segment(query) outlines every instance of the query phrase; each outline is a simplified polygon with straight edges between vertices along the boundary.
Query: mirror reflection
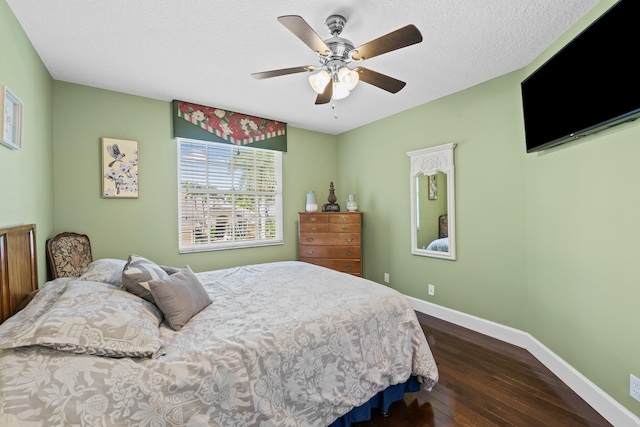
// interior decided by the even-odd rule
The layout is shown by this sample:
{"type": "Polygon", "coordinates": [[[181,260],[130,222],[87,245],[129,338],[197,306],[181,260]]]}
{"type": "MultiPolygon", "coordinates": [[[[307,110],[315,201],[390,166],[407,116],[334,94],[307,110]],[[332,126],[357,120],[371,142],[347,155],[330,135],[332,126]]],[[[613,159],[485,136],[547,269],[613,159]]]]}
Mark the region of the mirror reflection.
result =
{"type": "Polygon", "coordinates": [[[454,144],[446,144],[440,146],[432,147],[407,153],[411,158],[411,195],[412,253],[416,255],[455,260],[455,195],[453,155],[454,144]]]}
{"type": "Polygon", "coordinates": [[[418,208],[416,213],[417,217],[416,230],[418,247],[427,250],[432,250],[444,252],[449,252],[448,235],[447,200],[447,175],[441,171],[436,174],[429,176],[422,174],[416,177],[416,195],[418,208]]]}

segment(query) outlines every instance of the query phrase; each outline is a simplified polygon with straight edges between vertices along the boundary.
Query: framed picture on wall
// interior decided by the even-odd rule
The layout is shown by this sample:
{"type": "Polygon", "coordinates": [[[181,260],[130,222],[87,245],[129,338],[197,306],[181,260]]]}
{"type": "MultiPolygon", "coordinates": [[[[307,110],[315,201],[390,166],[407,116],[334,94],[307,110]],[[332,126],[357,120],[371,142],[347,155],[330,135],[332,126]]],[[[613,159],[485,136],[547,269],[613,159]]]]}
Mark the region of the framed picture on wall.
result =
{"type": "Polygon", "coordinates": [[[138,142],[133,140],[117,139],[102,137],[102,198],[138,198],[138,142]]]}
{"type": "Polygon", "coordinates": [[[431,200],[437,200],[437,175],[429,175],[428,178],[428,199],[431,200]]]}
{"type": "Polygon", "coordinates": [[[7,86],[0,86],[0,105],[2,113],[2,121],[0,124],[0,142],[12,149],[22,149],[22,132],[23,110],[23,104],[17,96],[11,92],[7,86]]]}

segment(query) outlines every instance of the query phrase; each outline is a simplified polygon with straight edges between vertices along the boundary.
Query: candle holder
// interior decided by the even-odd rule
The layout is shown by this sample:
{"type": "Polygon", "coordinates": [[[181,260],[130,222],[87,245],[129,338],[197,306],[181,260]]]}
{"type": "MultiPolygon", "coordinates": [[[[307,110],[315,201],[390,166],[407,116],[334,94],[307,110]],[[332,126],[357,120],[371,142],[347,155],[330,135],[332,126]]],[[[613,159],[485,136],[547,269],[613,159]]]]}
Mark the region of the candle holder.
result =
{"type": "Polygon", "coordinates": [[[337,199],[336,199],[334,186],[333,182],[330,182],[328,201],[329,203],[323,205],[322,208],[322,212],[340,212],[340,206],[336,203],[335,203],[337,199]]]}

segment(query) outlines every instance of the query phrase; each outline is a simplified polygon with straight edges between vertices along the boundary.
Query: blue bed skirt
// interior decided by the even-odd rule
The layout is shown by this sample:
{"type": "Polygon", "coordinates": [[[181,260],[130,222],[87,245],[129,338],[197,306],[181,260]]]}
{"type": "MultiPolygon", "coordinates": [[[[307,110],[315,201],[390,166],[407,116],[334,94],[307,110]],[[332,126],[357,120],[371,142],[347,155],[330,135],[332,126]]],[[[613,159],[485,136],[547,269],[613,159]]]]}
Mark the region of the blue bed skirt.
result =
{"type": "Polygon", "coordinates": [[[421,385],[416,376],[412,376],[404,383],[390,386],[376,395],[364,404],[351,410],[351,411],[334,421],[327,427],[350,427],[352,423],[369,420],[371,417],[371,412],[374,408],[383,413],[387,412],[391,404],[397,401],[402,400],[405,393],[410,392],[416,392],[420,390],[421,385]]]}

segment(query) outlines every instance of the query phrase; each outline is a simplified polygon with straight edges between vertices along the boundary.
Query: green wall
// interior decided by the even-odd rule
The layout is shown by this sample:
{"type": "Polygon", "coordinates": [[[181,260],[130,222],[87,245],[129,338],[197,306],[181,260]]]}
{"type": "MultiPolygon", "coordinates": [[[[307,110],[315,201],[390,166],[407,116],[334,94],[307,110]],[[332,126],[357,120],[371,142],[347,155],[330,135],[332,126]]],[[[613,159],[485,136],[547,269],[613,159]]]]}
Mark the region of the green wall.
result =
{"type": "Polygon", "coordinates": [[[523,313],[526,307],[524,247],[524,177],[522,173],[525,157],[524,150],[517,137],[521,123],[519,108],[513,108],[519,101],[519,74],[515,73],[340,135],[338,143],[338,160],[341,185],[355,193],[364,216],[364,276],[381,283],[385,273],[389,273],[391,286],[408,295],[427,300],[427,283],[436,285],[435,297],[429,301],[521,329],[525,327],[523,313]],[[456,168],[456,202],[457,262],[411,255],[410,220],[409,158],[407,152],[446,143],[457,143],[454,153],[456,168]]]}
{"type": "Polygon", "coordinates": [[[382,283],[383,273],[390,273],[390,285],[406,294],[531,333],[536,338],[636,415],[640,415],[640,404],[629,397],[629,373],[640,375],[640,350],[636,302],[640,300],[639,272],[640,202],[638,196],[640,145],[640,125],[628,124],[537,154],[525,154],[520,88],[520,81],[615,2],[602,2],[529,67],[338,136],[339,183],[357,196],[364,217],[364,276],[382,283]],[[410,255],[410,246],[409,151],[452,142],[457,144],[455,150],[456,180],[457,262],[410,255]],[[434,298],[427,295],[427,283],[437,285],[434,298]]]}
{"type": "MultiPolygon", "coordinates": [[[[629,374],[640,376],[640,342],[638,338],[638,309],[635,304],[640,298],[640,265],[639,228],[640,200],[638,196],[640,147],[640,127],[637,122],[623,125],[547,151],[526,156],[525,168],[527,217],[525,234],[527,269],[527,331],[541,341],[636,415],[640,415],[640,404],[629,396],[629,374]]],[[[592,12],[527,69],[527,75],[573,37],[590,22],[616,2],[608,0],[599,3],[592,12]]]]}
{"type": "Polygon", "coordinates": [[[53,151],[52,134],[52,89],[53,81],[12,12],[4,0],[0,0],[0,85],[6,85],[24,104],[24,113],[22,150],[12,150],[0,144],[0,228],[23,224],[36,224],[37,251],[40,283],[46,280],[45,241],[53,228],[53,166],[51,159],[53,151]]]}
{"type": "Polygon", "coordinates": [[[284,244],[279,246],[186,254],[178,254],[177,177],[177,142],[172,137],[172,115],[170,103],[57,81],[54,84],[54,135],[55,232],[72,231],[89,234],[95,259],[105,257],[126,259],[129,253],[136,253],[163,264],[181,266],[188,264],[196,271],[254,263],[297,259],[297,212],[305,210],[306,192],[314,189],[319,196],[326,192],[330,181],[336,179],[336,137],[288,127],[288,152],[283,155],[284,244]],[[139,199],[101,199],[101,158],[100,150],[102,137],[108,137],[137,140],[139,144],[139,199]]]}

